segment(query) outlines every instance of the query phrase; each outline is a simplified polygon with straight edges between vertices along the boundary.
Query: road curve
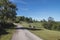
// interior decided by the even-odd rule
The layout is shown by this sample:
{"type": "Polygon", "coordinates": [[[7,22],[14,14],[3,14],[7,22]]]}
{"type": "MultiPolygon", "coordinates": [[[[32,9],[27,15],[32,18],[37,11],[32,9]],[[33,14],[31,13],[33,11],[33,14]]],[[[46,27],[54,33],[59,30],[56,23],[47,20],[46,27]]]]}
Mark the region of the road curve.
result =
{"type": "MultiPolygon", "coordinates": [[[[42,40],[42,39],[38,37],[29,31],[25,29],[17,29],[15,33],[13,35],[11,40],[42,40]]],[[[21,26],[21,25],[17,25],[18,28],[23,26],[21,26]]]]}

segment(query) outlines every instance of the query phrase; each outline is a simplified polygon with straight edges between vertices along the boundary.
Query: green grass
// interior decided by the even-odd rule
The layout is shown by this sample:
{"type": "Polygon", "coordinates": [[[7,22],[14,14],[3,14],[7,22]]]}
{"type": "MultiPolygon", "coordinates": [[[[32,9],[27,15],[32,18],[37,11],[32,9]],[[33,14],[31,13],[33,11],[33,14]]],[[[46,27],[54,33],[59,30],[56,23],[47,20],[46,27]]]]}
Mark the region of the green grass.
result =
{"type": "Polygon", "coordinates": [[[12,36],[14,32],[14,29],[8,29],[7,32],[10,32],[8,34],[4,35],[1,36],[0,40],[11,40],[12,36]]]}
{"type": "MultiPolygon", "coordinates": [[[[60,32],[58,31],[56,31],[44,29],[41,23],[31,23],[31,25],[36,26],[38,28],[39,28],[43,30],[30,30],[30,31],[44,40],[56,40],[60,39],[60,32]]],[[[22,26],[27,26],[27,28],[29,24],[25,22],[26,23],[21,23],[25,25],[22,26]]]]}
{"type": "Polygon", "coordinates": [[[23,27],[28,27],[29,25],[29,23],[23,22],[21,22],[21,25],[25,26],[23,27]]]}
{"type": "Polygon", "coordinates": [[[31,32],[35,34],[45,40],[56,40],[60,39],[60,32],[56,31],[49,30],[43,29],[45,30],[33,31],[31,29],[31,32]]]}
{"type": "Polygon", "coordinates": [[[30,23],[22,22],[21,25],[23,25],[25,27],[29,27],[29,25],[34,26],[38,28],[43,28],[41,23],[30,23]]]}

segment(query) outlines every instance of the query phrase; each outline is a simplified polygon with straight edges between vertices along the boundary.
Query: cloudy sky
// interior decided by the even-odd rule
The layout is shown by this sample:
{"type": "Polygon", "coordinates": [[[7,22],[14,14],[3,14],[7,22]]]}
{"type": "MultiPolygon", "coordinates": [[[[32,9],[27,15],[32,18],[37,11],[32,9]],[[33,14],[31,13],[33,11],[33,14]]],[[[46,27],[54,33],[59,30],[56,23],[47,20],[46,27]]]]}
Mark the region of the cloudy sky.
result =
{"type": "Polygon", "coordinates": [[[49,17],[53,17],[56,21],[60,21],[60,0],[9,0],[16,4],[18,9],[17,14],[18,16],[22,16],[33,17],[31,18],[39,20],[46,19],[49,17]]]}

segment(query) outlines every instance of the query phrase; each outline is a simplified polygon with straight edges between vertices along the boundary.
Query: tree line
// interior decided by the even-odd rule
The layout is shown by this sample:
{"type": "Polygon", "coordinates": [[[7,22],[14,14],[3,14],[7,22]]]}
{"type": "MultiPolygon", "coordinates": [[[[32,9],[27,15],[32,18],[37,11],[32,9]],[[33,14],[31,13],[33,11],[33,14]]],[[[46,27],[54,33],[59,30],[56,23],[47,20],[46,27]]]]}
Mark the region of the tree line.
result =
{"type": "Polygon", "coordinates": [[[50,30],[60,30],[60,22],[54,20],[54,18],[50,17],[49,17],[47,21],[44,19],[41,21],[43,23],[43,27],[50,30]]]}
{"type": "Polygon", "coordinates": [[[22,21],[30,23],[37,22],[37,20],[33,19],[30,17],[20,16],[16,16],[15,22],[18,23],[20,23],[22,21]]]}

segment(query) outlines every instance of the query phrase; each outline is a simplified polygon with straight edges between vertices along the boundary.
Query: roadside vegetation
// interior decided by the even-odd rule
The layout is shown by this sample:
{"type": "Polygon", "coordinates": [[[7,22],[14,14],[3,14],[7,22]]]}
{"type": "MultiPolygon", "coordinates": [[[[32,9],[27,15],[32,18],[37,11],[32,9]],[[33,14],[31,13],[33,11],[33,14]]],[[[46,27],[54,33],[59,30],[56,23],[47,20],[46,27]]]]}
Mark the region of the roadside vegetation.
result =
{"type": "MultiPolygon", "coordinates": [[[[28,30],[30,31],[36,35],[44,40],[60,40],[60,31],[54,30],[49,30],[44,28],[41,23],[31,23],[32,26],[36,26],[36,28],[42,29],[40,30],[28,30]]],[[[24,22],[21,24],[25,27],[29,27],[29,24],[25,22],[24,22]]]]}
{"type": "Polygon", "coordinates": [[[44,40],[60,40],[60,32],[59,28],[60,22],[54,21],[51,17],[47,18],[50,20],[48,21],[44,20],[44,19],[38,22],[29,23],[25,22],[21,22],[21,25],[25,26],[23,27],[28,27],[29,29],[29,25],[34,26],[37,28],[42,29],[40,30],[29,30],[36,35],[44,40]],[[52,24],[52,22],[53,22],[53,23],[52,24]],[[49,25],[49,23],[50,23],[50,24],[49,25]],[[56,23],[56,24],[55,25],[55,23],[56,23]],[[47,26],[48,25],[50,26],[47,26]],[[50,27],[51,27],[51,28],[50,29],[50,27]],[[55,29],[55,27],[56,27],[56,28],[55,29]]]}
{"type": "Polygon", "coordinates": [[[16,5],[8,0],[0,0],[0,40],[11,40],[12,35],[14,31],[14,29],[11,29],[15,27],[15,25],[13,23],[16,17],[16,9],[17,11],[16,5]]]}
{"type": "Polygon", "coordinates": [[[1,35],[0,40],[11,40],[12,36],[15,31],[14,29],[8,29],[5,31],[9,33],[1,35]]]}

